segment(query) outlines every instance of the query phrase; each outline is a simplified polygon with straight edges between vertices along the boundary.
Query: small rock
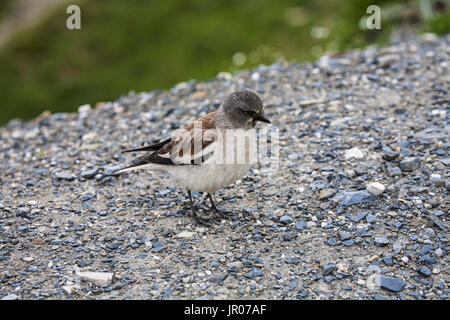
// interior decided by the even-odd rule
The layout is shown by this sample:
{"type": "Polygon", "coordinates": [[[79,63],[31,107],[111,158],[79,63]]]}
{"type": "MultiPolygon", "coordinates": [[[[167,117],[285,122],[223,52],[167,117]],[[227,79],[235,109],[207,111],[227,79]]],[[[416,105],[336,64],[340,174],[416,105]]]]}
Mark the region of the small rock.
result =
{"type": "Polygon", "coordinates": [[[330,274],[334,272],[337,268],[336,264],[332,263],[328,263],[328,264],[323,265],[322,270],[323,275],[325,276],[330,274]]]}
{"type": "Polygon", "coordinates": [[[430,179],[431,182],[435,185],[441,187],[445,186],[445,181],[440,174],[431,174],[430,179]]]}
{"type": "Polygon", "coordinates": [[[307,223],[306,221],[306,226],[307,228],[311,228],[316,226],[316,223],[313,221],[308,221],[307,223]]]}
{"type": "Polygon", "coordinates": [[[159,242],[153,242],[152,245],[152,252],[156,253],[160,252],[165,249],[166,249],[166,247],[163,243],[159,242]]]}
{"type": "Polygon", "coordinates": [[[424,266],[423,267],[419,269],[419,273],[420,273],[425,276],[428,277],[431,275],[431,271],[428,267],[424,266]]]}
{"type": "Polygon", "coordinates": [[[385,186],[378,182],[375,182],[368,185],[367,186],[367,191],[376,196],[377,196],[381,195],[384,191],[385,190],[385,186]]]}
{"type": "Polygon", "coordinates": [[[333,198],[333,200],[338,200],[339,204],[345,207],[346,207],[361,203],[369,202],[377,199],[377,198],[366,190],[362,190],[360,191],[339,191],[333,198]]]}
{"type": "Polygon", "coordinates": [[[366,221],[367,223],[371,223],[376,220],[376,216],[372,214],[368,214],[366,217],[366,221]]]}
{"type": "Polygon", "coordinates": [[[356,147],[352,147],[354,148],[348,149],[346,150],[345,154],[345,158],[346,160],[355,159],[361,159],[365,156],[363,152],[358,148],[356,147]]]}
{"type": "Polygon", "coordinates": [[[406,284],[403,280],[394,277],[380,276],[376,279],[376,283],[383,289],[388,290],[394,292],[398,292],[402,291],[406,284]]]}
{"type": "Polygon", "coordinates": [[[420,161],[418,157],[407,157],[401,161],[399,165],[401,170],[404,171],[411,172],[419,168],[420,168],[420,161]]]}
{"type": "Polygon", "coordinates": [[[81,280],[90,282],[100,287],[107,287],[111,284],[113,275],[113,273],[99,272],[78,272],[77,274],[80,278],[81,280]]]}
{"type": "Polygon", "coordinates": [[[385,237],[376,237],[374,241],[374,243],[378,246],[382,247],[383,246],[387,246],[385,245],[389,244],[389,240],[385,237]]]}
{"type": "Polygon", "coordinates": [[[120,242],[114,242],[112,243],[107,245],[106,247],[111,250],[115,250],[119,248],[122,243],[120,242]]]}
{"type": "Polygon", "coordinates": [[[433,229],[429,228],[426,228],[420,232],[420,234],[421,238],[430,239],[431,239],[435,238],[436,234],[433,229]]]}
{"type": "Polygon", "coordinates": [[[76,176],[74,174],[61,172],[57,172],[55,175],[55,178],[59,180],[66,180],[71,181],[76,179],[76,176]]]}
{"type": "Polygon", "coordinates": [[[294,221],[293,218],[287,215],[285,215],[281,217],[279,221],[284,224],[289,224],[293,222],[294,221]]]}
{"type": "Polygon", "coordinates": [[[434,213],[431,213],[428,217],[428,221],[431,226],[435,225],[441,229],[442,230],[446,230],[446,228],[445,226],[434,213]]]}
{"type": "Polygon", "coordinates": [[[305,229],[306,225],[306,224],[302,219],[301,221],[297,221],[295,225],[295,226],[297,230],[301,230],[305,229]]]}
{"type": "Polygon", "coordinates": [[[192,239],[196,234],[196,232],[193,232],[186,231],[182,232],[178,234],[177,235],[178,238],[187,239],[192,239]]]}
{"type": "Polygon", "coordinates": [[[338,232],[340,240],[343,241],[350,239],[351,239],[352,236],[350,232],[344,231],[340,231],[338,232]]]}
{"type": "Polygon", "coordinates": [[[237,261],[231,262],[227,264],[228,269],[229,268],[233,268],[237,270],[239,270],[243,268],[244,266],[242,262],[238,260],[237,261]]]}
{"type": "Polygon", "coordinates": [[[82,178],[87,179],[93,178],[98,173],[99,169],[97,168],[93,168],[93,169],[82,171],[80,175],[81,175],[82,178]]]}
{"type": "Polygon", "coordinates": [[[363,218],[367,216],[368,212],[369,211],[362,211],[362,212],[355,216],[350,218],[350,220],[354,222],[358,222],[363,219],[363,218]]]}
{"type": "Polygon", "coordinates": [[[9,294],[3,297],[2,298],[1,300],[17,300],[18,298],[19,297],[15,294],[9,294]]]}
{"type": "Polygon", "coordinates": [[[327,240],[327,244],[331,246],[333,246],[337,245],[337,241],[336,238],[332,237],[331,238],[327,240]]]}
{"type": "Polygon", "coordinates": [[[324,200],[329,198],[335,195],[338,192],[334,189],[327,188],[320,190],[319,194],[319,198],[320,200],[324,200]]]}

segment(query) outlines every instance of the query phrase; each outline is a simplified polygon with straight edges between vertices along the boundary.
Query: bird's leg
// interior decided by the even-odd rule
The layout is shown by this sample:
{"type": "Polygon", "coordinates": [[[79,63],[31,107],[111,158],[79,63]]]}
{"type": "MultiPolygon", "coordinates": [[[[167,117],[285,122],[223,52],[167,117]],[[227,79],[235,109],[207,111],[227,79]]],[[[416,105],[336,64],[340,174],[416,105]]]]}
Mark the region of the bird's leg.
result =
{"type": "Polygon", "coordinates": [[[208,197],[210,200],[212,209],[221,216],[225,218],[230,218],[230,215],[232,215],[232,212],[219,210],[216,206],[210,193],[208,193],[208,197]]]}
{"type": "Polygon", "coordinates": [[[205,219],[205,218],[200,216],[198,213],[196,209],[195,204],[192,198],[191,190],[187,190],[191,207],[192,212],[192,216],[196,222],[205,226],[209,227],[208,220],[212,219],[210,218],[205,219]]]}

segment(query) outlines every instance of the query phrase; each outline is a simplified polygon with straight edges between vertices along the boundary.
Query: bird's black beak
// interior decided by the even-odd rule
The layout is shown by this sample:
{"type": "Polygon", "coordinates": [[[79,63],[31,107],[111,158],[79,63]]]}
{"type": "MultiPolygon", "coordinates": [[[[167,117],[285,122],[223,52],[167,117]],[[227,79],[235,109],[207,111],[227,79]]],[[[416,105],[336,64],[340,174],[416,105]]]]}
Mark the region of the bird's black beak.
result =
{"type": "Polygon", "coordinates": [[[259,112],[261,113],[256,113],[254,116],[254,120],[264,122],[271,124],[271,122],[267,116],[264,112],[264,111],[259,112]]]}

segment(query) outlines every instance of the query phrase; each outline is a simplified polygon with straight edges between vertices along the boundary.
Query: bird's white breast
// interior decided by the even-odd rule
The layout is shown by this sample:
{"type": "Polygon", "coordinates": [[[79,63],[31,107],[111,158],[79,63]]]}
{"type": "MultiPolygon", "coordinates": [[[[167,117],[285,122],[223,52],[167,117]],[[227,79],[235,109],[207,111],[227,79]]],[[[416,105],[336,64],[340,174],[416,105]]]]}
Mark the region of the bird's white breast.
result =
{"type": "Polygon", "coordinates": [[[244,177],[251,167],[249,164],[205,164],[201,165],[189,165],[172,167],[170,171],[168,171],[174,181],[175,179],[176,184],[190,190],[201,192],[213,193],[220,189],[225,187],[244,177]]]}

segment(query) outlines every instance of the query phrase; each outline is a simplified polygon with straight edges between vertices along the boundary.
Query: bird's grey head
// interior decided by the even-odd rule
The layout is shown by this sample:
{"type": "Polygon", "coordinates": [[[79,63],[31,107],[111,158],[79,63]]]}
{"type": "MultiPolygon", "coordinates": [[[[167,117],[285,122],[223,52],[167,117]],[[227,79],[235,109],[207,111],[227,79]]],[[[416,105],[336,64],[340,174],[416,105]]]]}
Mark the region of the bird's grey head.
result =
{"type": "Polygon", "coordinates": [[[227,117],[235,128],[243,128],[247,129],[254,128],[257,121],[263,121],[261,122],[271,123],[263,110],[263,103],[259,96],[253,92],[246,90],[237,91],[227,96],[223,103],[223,108],[227,117]]]}

